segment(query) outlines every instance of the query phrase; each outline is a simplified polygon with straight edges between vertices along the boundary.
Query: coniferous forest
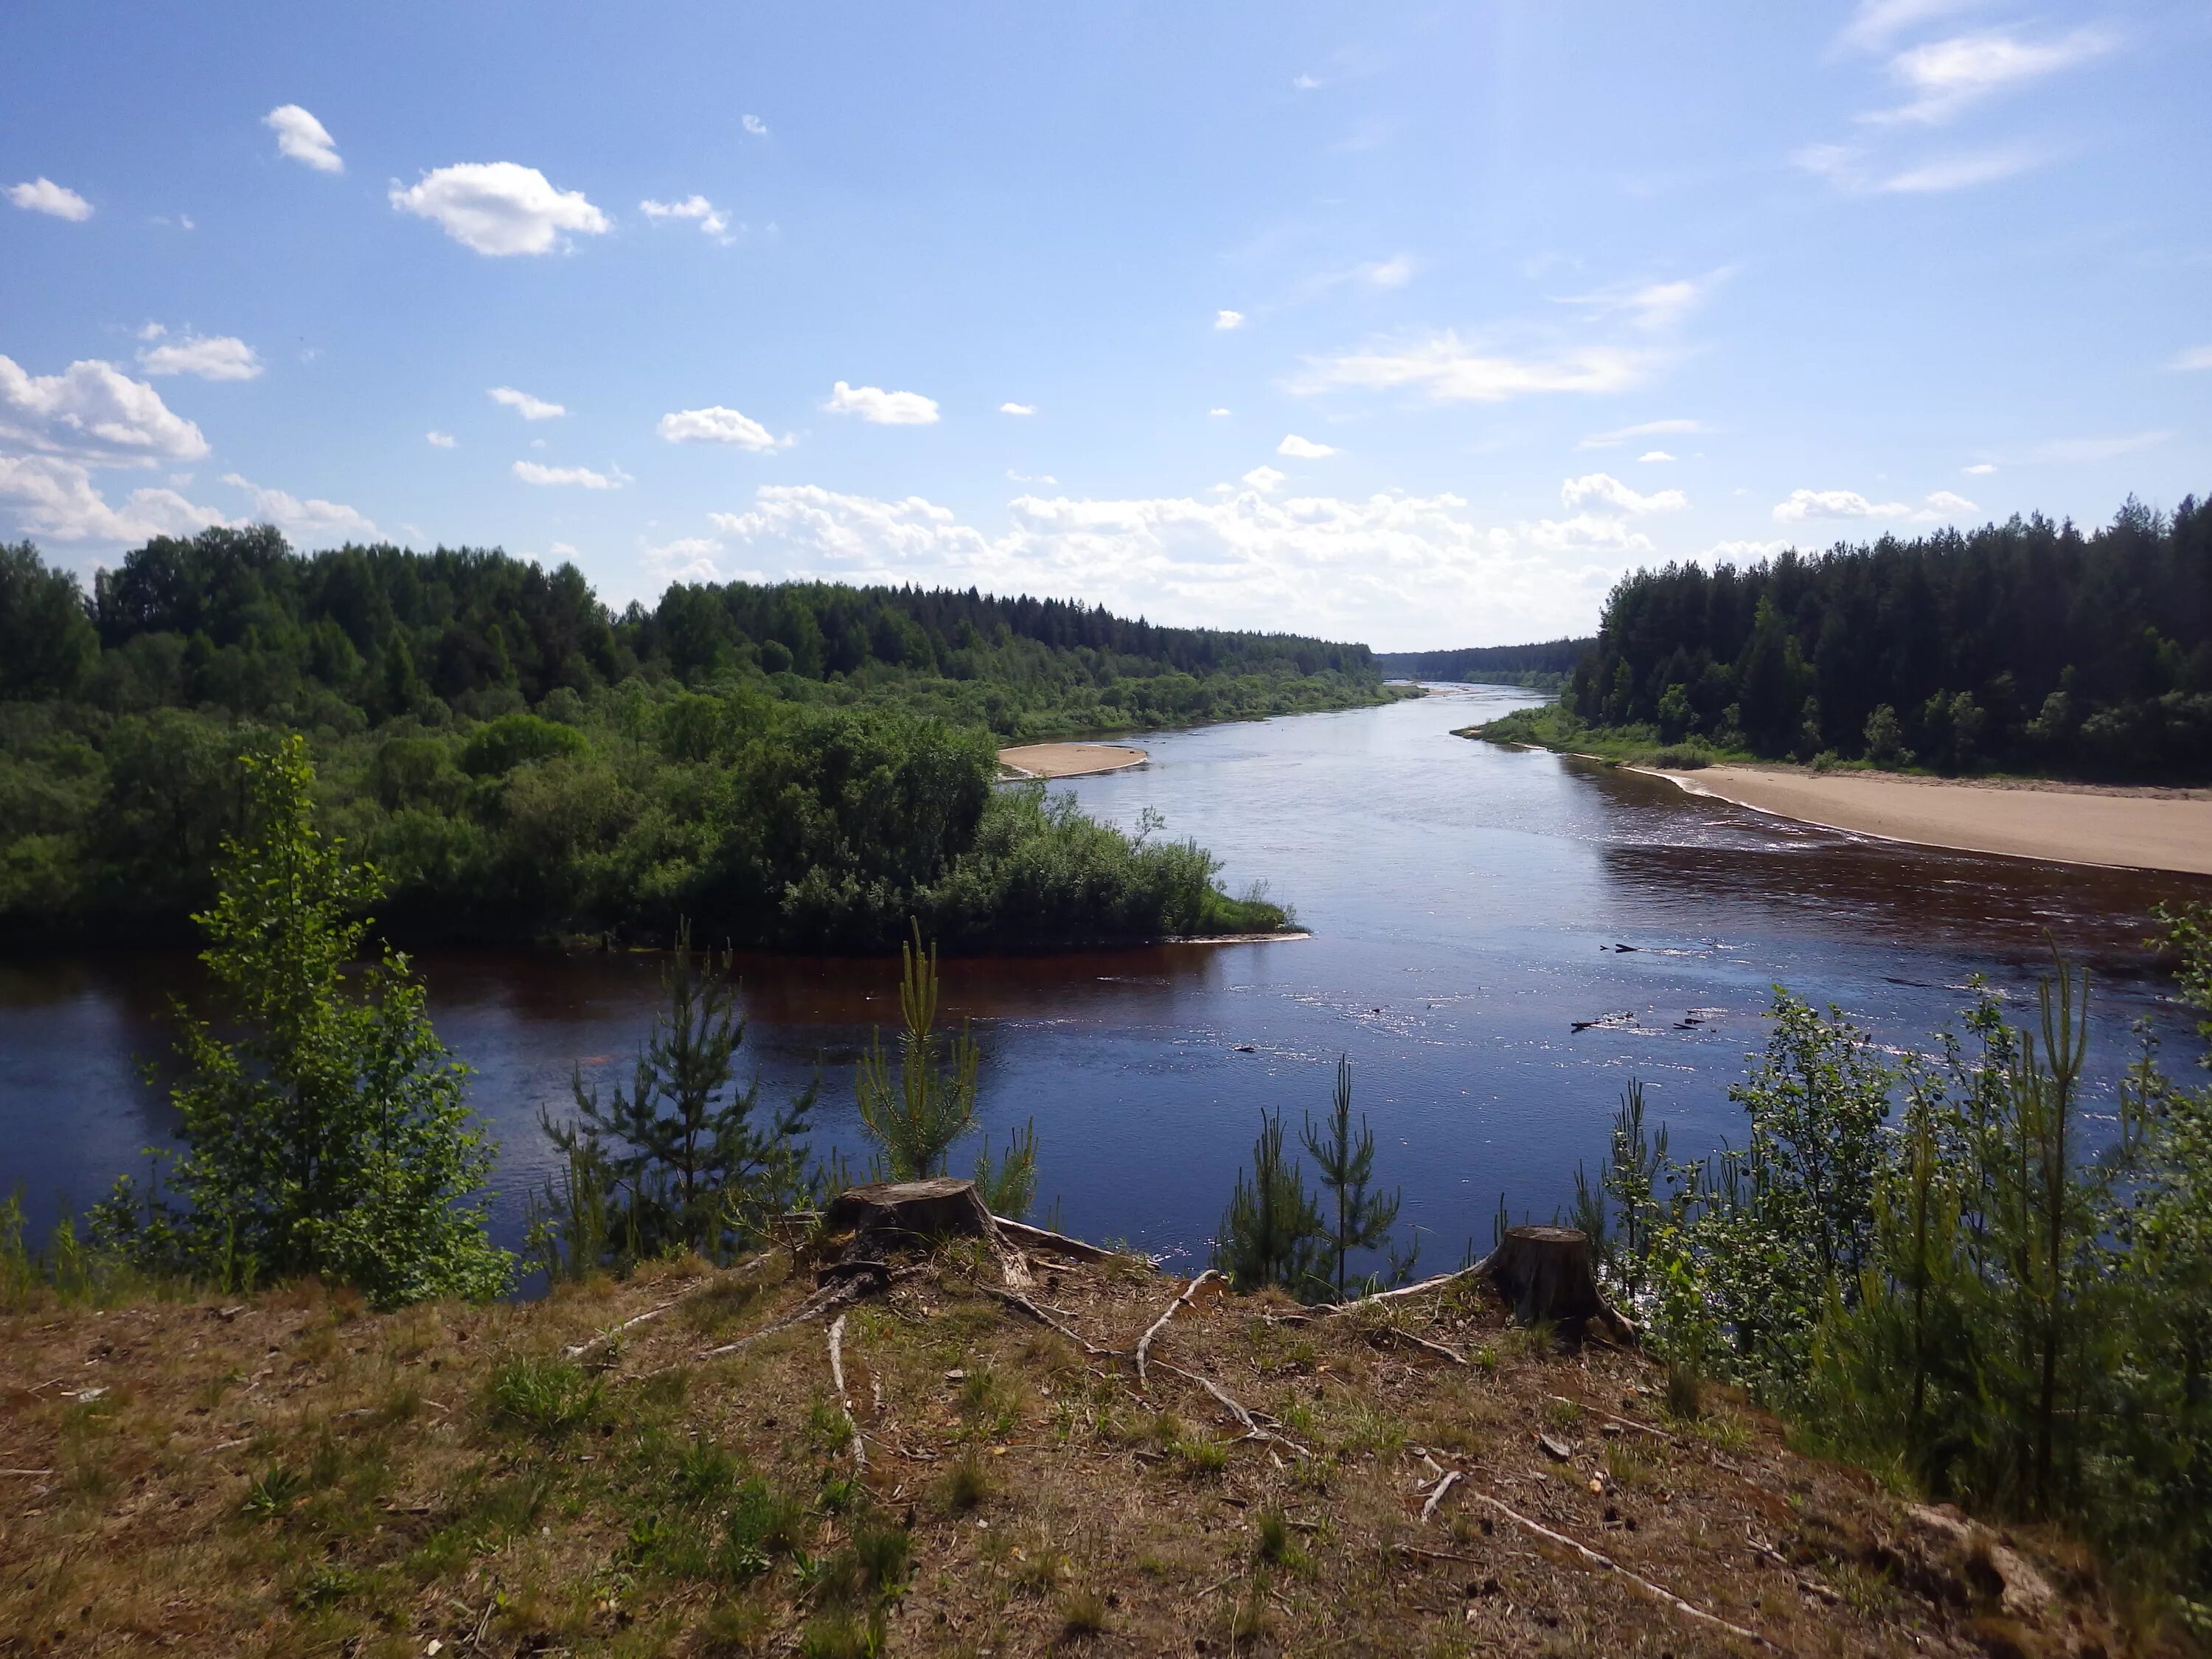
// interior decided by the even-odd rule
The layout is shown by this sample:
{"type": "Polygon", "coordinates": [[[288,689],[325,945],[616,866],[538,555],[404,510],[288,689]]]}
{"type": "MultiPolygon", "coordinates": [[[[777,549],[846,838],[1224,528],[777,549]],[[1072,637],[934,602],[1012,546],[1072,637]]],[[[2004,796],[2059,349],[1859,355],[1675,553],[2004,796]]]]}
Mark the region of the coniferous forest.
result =
{"type": "Polygon", "coordinates": [[[0,549],[0,936],[65,939],[122,923],[145,938],[182,934],[222,840],[240,826],[237,756],[281,732],[309,738],[326,822],[388,874],[385,923],[404,938],[535,939],[623,932],[664,942],[684,915],[716,942],[833,950],[892,948],[915,919],[952,948],[1066,945],[1270,926],[1282,912],[1220,892],[1212,858],[1192,842],[1127,837],[1035,791],[993,789],[1000,742],[1360,704],[1388,697],[1367,647],[1279,635],[1160,628],[1060,601],[818,584],[671,586],[653,607],[606,608],[573,565],[549,570],[496,551],[353,547],[305,556],[260,526],[151,541],[96,577],[91,592],[27,544],[0,549]]]}
{"type": "Polygon", "coordinates": [[[2168,516],[2129,502],[2106,526],[2088,532],[2039,517],[1806,555],[1792,550],[1744,568],[1674,563],[1627,577],[1610,593],[1596,642],[1576,664],[1563,700],[1566,712],[1594,726],[1643,728],[1660,742],[1802,760],[1856,760],[1958,772],[1991,769],[2113,780],[2200,781],[2212,775],[2212,506],[2190,496],[2168,516]]]}

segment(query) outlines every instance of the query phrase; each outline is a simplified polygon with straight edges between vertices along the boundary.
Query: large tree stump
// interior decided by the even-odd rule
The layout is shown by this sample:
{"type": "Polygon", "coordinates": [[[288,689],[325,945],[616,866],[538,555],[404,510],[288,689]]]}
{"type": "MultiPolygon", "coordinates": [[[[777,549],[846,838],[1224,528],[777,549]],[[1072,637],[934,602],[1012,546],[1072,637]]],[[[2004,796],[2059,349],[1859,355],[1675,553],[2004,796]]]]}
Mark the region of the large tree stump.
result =
{"type": "Polygon", "coordinates": [[[891,1251],[914,1249],[951,1237],[980,1237],[997,1260],[1009,1285],[1029,1283],[1020,1255],[1009,1245],[971,1180],[937,1177],[912,1182],[878,1184],[849,1189],[834,1200],[822,1215],[823,1231],[833,1237],[850,1232],[851,1237],[841,1254],[841,1266],[848,1267],[880,1260],[891,1251]]]}
{"type": "Polygon", "coordinates": [[[1546,1321],[1580,1326],[1596,1320],[1625,1340],[1635,1340],[1634,1327],[1606,1300],[1595,1280],[1589,1237],[1578,1230],[1554,1226],[1523,1225],[1507,1228],[1500,1243],[1479,1267],[1523,1324],[1546,1321]]]}

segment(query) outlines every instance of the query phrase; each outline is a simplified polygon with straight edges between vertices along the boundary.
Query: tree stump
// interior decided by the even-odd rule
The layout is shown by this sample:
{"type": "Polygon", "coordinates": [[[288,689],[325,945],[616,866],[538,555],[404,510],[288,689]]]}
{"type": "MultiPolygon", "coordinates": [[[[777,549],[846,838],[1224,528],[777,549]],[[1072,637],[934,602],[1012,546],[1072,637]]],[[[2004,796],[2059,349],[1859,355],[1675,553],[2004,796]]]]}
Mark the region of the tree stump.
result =
{"type": "Polygon", "coordinates": [[[977,1237],[984,1240],[1012,1282],[1027,1282],[1016,1253],[1008,1246],[971,1180],[937,1177],[912,1182],[878,1184],[849,1189],[835,1199],[823,1213],[822,1230],[831,1237],[851,1234],[841,1254],[842,1264],[878,1263],[890,1252],[922,1246],[949,1237],[977,1237]]]}
{"type": "Polygon", "coordinates": [[[1635,1340],[1634,1327],[1606,1300],[1595,1280],[1589,1237],[1578,1230],[1553,1226],[1524,1225],[1508,1228],[1500,1243],[1477,1269],[1488,1278],[1520,1321],[1529,1325],[1542,1321],[1583,1325],[1595,1319],[1625,1340],[1635,1340]]]}

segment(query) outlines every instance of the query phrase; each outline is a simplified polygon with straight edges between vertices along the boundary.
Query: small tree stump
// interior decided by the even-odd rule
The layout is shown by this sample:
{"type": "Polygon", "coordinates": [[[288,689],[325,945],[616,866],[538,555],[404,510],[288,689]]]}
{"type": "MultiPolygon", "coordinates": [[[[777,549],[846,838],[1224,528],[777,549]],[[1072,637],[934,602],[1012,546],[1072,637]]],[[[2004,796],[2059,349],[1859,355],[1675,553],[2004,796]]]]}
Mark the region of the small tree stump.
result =
{"type": "Polygon", "coordinates": [[[1019,1254],[1008,1244],[971,1180],[937,1177],[912,1182],[879,1184],[849,1189],[833,1200],[823,1214],[823,1230],[832,1237],[851,1234],[841,1255],[843,1264],[878,1263],[891,1252],[922,1246],[949,1237],[979,1237],[995,1257],[1008,1284],[1024,1285],[1030,1281],[1019,1254]]]}
{"type": "Polygon", "coordinates": [[[1635,1340],[1634,1327],[1607,1302],[1595,1280],[1589,1237],[1578,1230],[1553,1226],[1524,1225],[1508,1228],[1500,1243],[1480,1267],[1522,1322],[1530,1324],[1541,1321],[1581,1324],[1597,1320],[1626,1340],[1635,1340]]]}

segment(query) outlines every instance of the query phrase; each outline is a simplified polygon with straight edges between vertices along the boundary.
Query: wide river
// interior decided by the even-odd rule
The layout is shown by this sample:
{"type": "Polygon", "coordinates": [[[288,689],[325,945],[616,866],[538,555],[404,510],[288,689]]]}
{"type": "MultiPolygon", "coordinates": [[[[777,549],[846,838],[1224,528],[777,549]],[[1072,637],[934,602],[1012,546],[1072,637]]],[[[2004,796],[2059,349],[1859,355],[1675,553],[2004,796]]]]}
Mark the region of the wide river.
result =
{"type": "MultiPolygon", "coordinates": [[[[1921,850],[1796,825],[1597,766],[1455,738],[1450,731],[1529,700],[1518,691],[1472,687],[1386,708],[1152,735],[1146,768],[1071,783],[1087,811],[1133,828],[1146,807],[1216,852],[1232,890],[1262,879],[1313,933],[1292,941],[946,964],[945,1010],[970,1018],[982,1052],[981,1114],[994,1136],[1034,1119],[1041,1156],[1040,1212],[1092,1239],[1124,1240],[1183,1267],[1203,1257],[1264,1109],[1280,1107],[1291,1123],[1327,1107],[1337,1056],[1352,1059],[1357,1105],[1375,1126],[1379,1181],[1403,1189],[1401,1225],[1418,1229],[1426,1265],[1454,1266],[1470,1241],[1486,1249],[1501,1195],[1516,1220],[1565,1205],[1578,1160],[1595,1170],[1623,1085],[1640,1077],[1680,1157],[1742,1134],[1728,1090],[1762,1042],[1773,984],[1844,1008],[1892,1045],[1920,1044],[1960,1006],[1970,975],[1986,975],[2025,1019],[2052,939],[2095,970],[2094,1071],[2108,1081],[2130,1054],[2130,1022],[2148,1015],[2180,1068],[2194,1047],[2142,945],[2154,902],[2212,896],[2212,882],[1921,850]]],[[[167,1105],[139,1066],[164,1052],[167,998],[193,973],[189,957],[117,952],[0,964],[0,1190],[21,1183],[41,1232],[62,1199],[81,1206],[170,1131],[167,1105]]],[[[421,959],[441,1036],[477,1073],[472,1098],[502,1142],[494,1214],[503,1242],[518,1241],[525,1195],[551,1168],[538,1114],[566,1111],[572,1075],[623,1077],[658,1005],[659,964],[653,957],[450,953],[421,959]]],[[[741,1058],[772,1100],[820,1073],[816,1140],[860,1152],[852,1066],[872,1026],[896,1021],[896,964],[752,957],[741,963],[751,1029],[741,1058]]]]}

